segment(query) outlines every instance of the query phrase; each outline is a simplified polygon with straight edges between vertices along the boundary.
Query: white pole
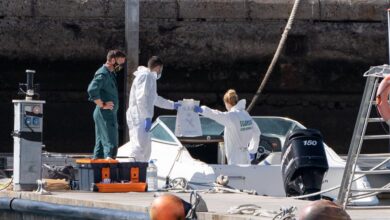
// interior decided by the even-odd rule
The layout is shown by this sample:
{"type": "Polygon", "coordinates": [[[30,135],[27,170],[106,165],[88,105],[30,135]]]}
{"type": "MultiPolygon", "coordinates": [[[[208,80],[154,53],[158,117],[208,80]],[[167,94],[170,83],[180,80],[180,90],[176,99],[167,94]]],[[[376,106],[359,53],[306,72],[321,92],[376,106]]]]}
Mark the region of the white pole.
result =
{"type": "Polygon", "coordinates": [[[128,129],[127,125],[126,116],[126,111],[128,107],[128,100],[131,86],[133,79],[132,73],[136,70],[139,62],[139,24],[140,16],[139,12],[140,0],[126,0],[125,13],[125,25],[126,49],[127,59],[126,63],[127,63],[124,80],[124,103],[124,119],[124,142],[126,143],[129,139],[128,129]]]}

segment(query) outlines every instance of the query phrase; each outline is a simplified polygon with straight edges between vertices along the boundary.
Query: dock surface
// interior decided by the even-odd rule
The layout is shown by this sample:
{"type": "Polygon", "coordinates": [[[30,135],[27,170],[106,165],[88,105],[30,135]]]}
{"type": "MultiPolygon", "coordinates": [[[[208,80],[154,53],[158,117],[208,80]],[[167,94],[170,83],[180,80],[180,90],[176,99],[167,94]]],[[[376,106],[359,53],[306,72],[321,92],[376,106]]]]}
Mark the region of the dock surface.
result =
{"type": "MultiPolygon", "coordinates": [[[[25,199],[59,204],[100,208],[106,208],[137,212],[148,212],[151,203],[157,194],[162,192],[151,192],[137,193],[133,192],[127,193],[98,193],[83,191],[64,191],[52,192],[52,195],[42,195],[31,192],[24,192],[2,191],[0,197],[5,197],[25,199]]],[[[280,198],[242,194],[222,193],[199,193],[207,205],[208,212],[197,212],[198,219],[203,220],[219,219],[221,220],[264,219],[273,219],[268,217],[258,217],[251,215],[236,215],[228,214],[228,210],[232,207],[247,204],[252,204],[260,206],[265,211],[279,211],[281,207],[297,206],[296,214],[306,205],[311,201],[298,200],[287,198],[280,198]]],[[[349,209],[347,211],[353,220],[358,219],[373,219],[378,220],[390,219],[390,209],[375,209],[355,210],[349,209]]],[[[190,193],[172,193],[189,202],[190,200],[190,193]]]]}

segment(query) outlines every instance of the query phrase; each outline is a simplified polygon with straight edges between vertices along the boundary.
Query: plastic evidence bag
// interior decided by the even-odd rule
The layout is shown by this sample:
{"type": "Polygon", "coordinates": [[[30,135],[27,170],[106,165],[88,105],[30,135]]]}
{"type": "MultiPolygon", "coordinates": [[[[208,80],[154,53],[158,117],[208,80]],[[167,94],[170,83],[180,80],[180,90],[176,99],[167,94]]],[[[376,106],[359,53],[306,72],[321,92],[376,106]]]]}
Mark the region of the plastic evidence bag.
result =
{"type": "Polygon", "coordinates": [[[175,129],[175,135],[178,137],[193,137],[202,136],[202,132],[200,120],[198,113],[194,112],[194,106],[199,106],[199,101],[198,101],[191,99],[182,99],[184,100],[178,102],[182,105],[178,108],[175,129]]]}

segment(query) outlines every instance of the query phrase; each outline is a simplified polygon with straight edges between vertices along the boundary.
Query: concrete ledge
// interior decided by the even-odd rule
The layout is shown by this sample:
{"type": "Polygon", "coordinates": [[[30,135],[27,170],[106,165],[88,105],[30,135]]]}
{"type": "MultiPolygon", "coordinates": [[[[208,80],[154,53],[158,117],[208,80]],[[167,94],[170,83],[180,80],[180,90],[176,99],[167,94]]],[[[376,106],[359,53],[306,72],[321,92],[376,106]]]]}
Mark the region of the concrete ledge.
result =
{"type": "MultiPolygon", "coordinates": [[[[269,20],[273,20],[288,19],[295,0],[202,0],[198,1],[186,0],[180,0],[178,3],[178,14],[181,19],[203,19],[207,20],[224,19],[269,20]]],[[[389,6],[389,1],[379,0],[368,1],[364,0],[302,0],[297,15],[296,19],[312,20],[335,21],[343,21],[347,20],[356,21],[381,21],[385,19],[386,11],[389,6]]],[[[164,4],[160,6],[164,9],[164,4]]]]}
{"type": "MultiPolygon", "coordinates": [[[[249,2],[250,8],[249,6],[250,11],[249,16],[253,19],[263,19],[267,20],[274,19],[288,19],[290,15],[295,0],[252,0],[249,2]]],[[[319,4],[318,0],[301,0],[299,8],[297,12],[296,19],[318,20],[320,16],[319,4]]]]}
{"type": "Polygon", "coordinates": [[[52,1],[42,0],[37,0],[36,7],[37,16],[50,17],[81,17],[79,18],[88,17],[93,17],[97,18],[106,17],[124,16],[125,5],[124,1],[112,1],[90,0],[56,0],[52,1]]]}
{"type": "Polygon", "coordinates": [[[14,57],[45,58],[51,60],[60,58],[65,60],[82,59],[92,59],[106,53],[106,48],[119,47],[124,44],[124,24],[118,22],[114,19],[105,19],[75,20],[69,18],[65,19],[59,18],[46,19],[47,18],[34,18],[24,19],[23,22],[16,18],[0,19],[0,34],[5,37],[0,38],[0,42],[3,46],[0,50],[1,54],[8,57],[14,57]],[[47,51],[50,47],[50,53],[44,56],[36,56],[43,51],[47,51]]]}
{"type": "Polygon", "coordinates": [[[225,18],[232,18],[241,19],[248,18],[247,14],[248,8],[248,0],[216,0],[212,1],[208,0],[201,0],[197,1],[189,0],[182,0],[178,1],[179,5],[179,14],[180,18],[185,19],[199,18],[202,19],[225,18]]]}
{"type": "Polygon", "coordinates": [[[32,1],[28,0],[1,0],[0,3],[0,16],[33,16],[33,8],[32,1]]]}
{"type": "MultiPolygon", "coordinates": [[[[204,19],[235,19],[258,20],[287,19],[291,12],[292,7],[295,1],[293,0],[212,0],[214,1],[206,0],[199,1],[183,0],[179,2],[179,14],[182,19],[193,19],[197,18],[204,19]]],[[[320,17],[318,0],[302,0],[300,6],[300,8],[297,14],[297,19],[313,19],[318,20],[320,17]]]]}
{"type": "MultiPolygon", "coordinates": [[[[295,0],[184,0],[141,0],[140,7],[140,13],[141,19],[167,19],[190,20],[198,19],[205,20],[220,20],[224,21],[237,20],[284,20],[288,18],[295,0]]],[[[4,0],[0,2],[0,16],[19,17],[27,17],[31,16],[38,17],[85,18],[116,18],[122,20],[125,15],[125,0],[112,0],[108,1],[98,0],[17,0],[13,1],[9,0],[4,0]]],[[[386,20],[386,11],[390,6],[389,0],[302,0],[297,15],[297,19],[309,20],[332,21],[381,21],[386,20]]]]}
{"type": "Polygon", "coordinates": [[[178,10],[178,1],[176,0],[141,0],[140,5],[140,14],[141,18],[145,18],[164,19],[175,19],[177,18],[178,10]]]}
{"type": "Polygon", "coordinates": [[[319,0],[320,6],[320,11],[321,15],[319,20],[330,21],[341,21],[345,20],[360,21],[379,21],[386,20],[387,10],[390,6],[389,1],[387,0],[342,0],[344,1],[336,0],[319,0]]]}

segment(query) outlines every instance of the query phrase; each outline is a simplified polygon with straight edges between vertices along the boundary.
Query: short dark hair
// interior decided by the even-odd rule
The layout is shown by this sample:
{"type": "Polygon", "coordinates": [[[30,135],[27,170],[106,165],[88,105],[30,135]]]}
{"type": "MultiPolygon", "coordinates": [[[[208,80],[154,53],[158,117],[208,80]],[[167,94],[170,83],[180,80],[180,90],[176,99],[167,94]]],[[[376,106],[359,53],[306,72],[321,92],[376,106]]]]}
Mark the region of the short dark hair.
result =
{"type": "Polygon", "coordinates": [[[148,61],[148,68],[151,69],[155,68],[157,66],[163,66],[163,62],[160,57],[156,56],[152,56],[148,61]]]}
{"type": "Polygon", "coordinates": [[[113,58],[126,58],[126,54],[123,52],[119,50],[115,49],[114,50],[110,50],[107,55],[107,60],[111,60],[113,58]]]}

